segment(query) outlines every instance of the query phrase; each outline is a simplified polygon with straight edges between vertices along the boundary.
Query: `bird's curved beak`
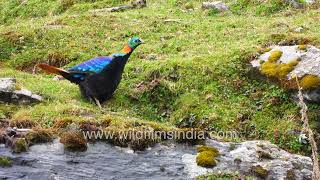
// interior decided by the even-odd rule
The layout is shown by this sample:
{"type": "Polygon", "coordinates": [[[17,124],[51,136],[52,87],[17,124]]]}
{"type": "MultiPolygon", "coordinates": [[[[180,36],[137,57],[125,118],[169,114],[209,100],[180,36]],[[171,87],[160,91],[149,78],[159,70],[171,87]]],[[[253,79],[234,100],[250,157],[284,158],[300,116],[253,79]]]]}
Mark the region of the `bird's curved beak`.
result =
{"type": "Polygon", "coordinates": [[[140,44],[145,44],[145,41],[141,39],[140,40],[140,44]]]}

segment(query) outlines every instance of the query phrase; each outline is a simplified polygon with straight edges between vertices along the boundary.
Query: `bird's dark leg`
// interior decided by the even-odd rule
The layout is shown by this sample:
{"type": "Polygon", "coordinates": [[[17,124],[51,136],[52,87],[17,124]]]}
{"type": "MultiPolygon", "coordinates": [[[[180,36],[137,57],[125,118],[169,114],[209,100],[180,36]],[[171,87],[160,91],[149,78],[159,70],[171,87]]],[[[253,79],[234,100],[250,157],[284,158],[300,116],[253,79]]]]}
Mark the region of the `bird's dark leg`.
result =
{"type": "Polygon", "coordinates": [[[102,107],[99,100],[97,98],[93,97],[93,99],[94,99],[96,104],[97,104],[100,109],[102,109],[102,107]]]}

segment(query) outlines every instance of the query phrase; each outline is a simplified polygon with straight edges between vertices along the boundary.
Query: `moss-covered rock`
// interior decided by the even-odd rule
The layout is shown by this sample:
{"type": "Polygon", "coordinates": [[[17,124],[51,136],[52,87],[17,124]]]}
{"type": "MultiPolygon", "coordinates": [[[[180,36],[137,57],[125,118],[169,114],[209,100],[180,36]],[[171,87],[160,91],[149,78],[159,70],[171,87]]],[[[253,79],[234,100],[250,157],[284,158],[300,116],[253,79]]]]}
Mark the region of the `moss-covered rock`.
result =
{"type": "Polygon", "coordinates": [[[290,73],[298,63],[299,63],[297,59],[293,59],[295,60],[291,60],[289,63],[285,64],[283,63],[279,64],[268,61],[262,64],[261,67],[261,73],[269,77],[272,77],[282,79],[286,77],[288,73],[290,73]]]}
{"type": "Polygon", "coordinates": [[[66,132],[61,135],[60,143],[64,144],[65,149],[72,151],[86,151],[87,149],[87,142],[84,137],[82,133],[81,132],[77,132],[69,131],[71,132],[66,132]]]}
{"type": "Polygon", "coordinates": [[[54,138],[54,136],[52,130],[48,129],[40,128],[35,128],[26,135],[26,140],[30,143],[28,144],[33,145],[39,143],[43,143],[52,142],[54,138]]]}
{"type": "Polygon", "coordinates": [[[0,167],[11,167],[12,165],[12,161],[9,157],[1,156],[0,157],[0,167]]]}
{"type": "Polygon", "coordinates": [[[283,53],[283,52],[279,50],[274,50],[276,51],[272,51],[268,59],[269,62],[273,63],[278,61],[281,57],[283,53]]]}
{"type": "Polygon", "coordinates": [[[199,153],[196,158],[196,162],[198,166],[206,167],[208,168],[216,166],[217,162],[216,162],[214,153],[213,153],[210,151],[204,151],[200,153],[199,153]]]}
{"type": "Polygon", "coordinates": [[[28,149],[28,144],[25,138],[17,138],[13,140],[12,147],[12,152],[17,153],[26,152],[28,149]]]}
{"type": "Polygon", "coordinates": [[[196,148],[199,154],[198,154],[196,158],[197,165],[204,167],[212,167],[216,166],[217,163],[215,159],[219,154],[219,150],[213,147],[205,146],[201,146],[196,148]]]}
{"type": "Polygon", "coordinates": [[[308,46],[304,44],[302,45],[298,45],[298,49],[304,51],[306,51],[308,47],[308,46]]]}
{"type": "Polygon", "coordinates": [[[269,77],[277,77],[278,72],[277,69],[278,65],[274,63],[270,62],[266,62],[262,64],[261,68],[261,72],[265,75],[269,77]]]}

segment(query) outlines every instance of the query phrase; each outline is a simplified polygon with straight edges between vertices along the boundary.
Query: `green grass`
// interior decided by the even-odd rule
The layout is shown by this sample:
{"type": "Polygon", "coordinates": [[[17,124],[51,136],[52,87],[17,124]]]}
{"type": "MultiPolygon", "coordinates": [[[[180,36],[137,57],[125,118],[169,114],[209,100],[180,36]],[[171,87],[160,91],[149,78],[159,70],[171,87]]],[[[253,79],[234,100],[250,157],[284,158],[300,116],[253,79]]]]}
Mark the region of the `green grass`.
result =
{"type": "MultiPolygon", "coordinates": [[[[320,18],[320,14],[318,10],[296,11],[287,6],[272,1],[264,6],[253,3],[243,4],[248,1],[239,1],[238,5],[230,1],[231,13],[217,14],[201,9],[201,0],[193,3],[196,10],[186,13],[181,10],[187,1],[161,1],[149,0],[147,8],[130,10],[124,12],[92,14],[87,10],[108,7],[122,3],[118,1],[105,0],[97,1],[76,1],[61,10],[61,1],[47,1],[29,0],[26,5],[16,5],[21,2],[0,0],[0,66],[0,77],[16,77],[21,85],[43,96],[46,100],[38,105],[17,107],[5,106],[0,114],[16,119],[26,119],[38,121],[45,126],[51,126],[54,120],[62,118],[87,119],[99,119],[102,115],[112,113],[158,122],[167,122],[180,127],[205,127],[217,130],[232,130],[245,131],[249,134],[260,132],[260,139],[268,139],[287,149],[298,152],[304,148],[297,142],[297,133],[300,129],[299,116],[299,109],[290,99],[288,93],[271,83],[253,79],[248,76],[250,70],[247,64],[251,56],[265,45],[285,39],[312,39],[312,44],[319,45],[320,31],[316,23],[320,18]],[[105,103],[102,111],[82,98],[76,86],[65,81],[52,81],[53,76],[40,73],[34,75],[30,73],[36,63],[42,62],[67,68],[98,55],[106,55],[119,51],[130,36],[139,36],[147,42],[139,48],[132,55],[123,75],[123,79],[113,99],[105,103]],[[303,34],[293,33],[292,29],[301,26],[307,27],[303,34]],[[178,22],[165,22],[166,19],[178,19],[178,22]],[[273,103],[273,99],[278,99],[280,103],[273,103]],[[136,86],[143,81],[142,88],[136,86]],[[292,16],[283,16],[288,12],[292,16]],[[256,128],[248,130],[247,126],[256,128]],[[151,56],[156,59],[150,61],[151,56]],[[258,5],[258,10],[253,9],[258,5]]],[[[315,120],[318,111],[316,106],[312,110],[310,119],[315,120]]]]}

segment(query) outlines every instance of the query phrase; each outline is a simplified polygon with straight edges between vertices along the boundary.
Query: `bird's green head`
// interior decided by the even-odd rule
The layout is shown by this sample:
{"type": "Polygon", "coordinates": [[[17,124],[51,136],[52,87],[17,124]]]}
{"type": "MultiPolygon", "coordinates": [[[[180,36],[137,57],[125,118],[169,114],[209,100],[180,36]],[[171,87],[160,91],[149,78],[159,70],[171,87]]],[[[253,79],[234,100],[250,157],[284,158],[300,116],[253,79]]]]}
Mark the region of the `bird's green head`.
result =
{"type": "Polygon", "coordinates": [[[129,46],[133,49],[134,49],[140,45],[144,43],[144,41],[138,37],[134,37],[130,39],[128,43],[129,46]]]}

